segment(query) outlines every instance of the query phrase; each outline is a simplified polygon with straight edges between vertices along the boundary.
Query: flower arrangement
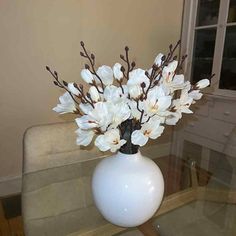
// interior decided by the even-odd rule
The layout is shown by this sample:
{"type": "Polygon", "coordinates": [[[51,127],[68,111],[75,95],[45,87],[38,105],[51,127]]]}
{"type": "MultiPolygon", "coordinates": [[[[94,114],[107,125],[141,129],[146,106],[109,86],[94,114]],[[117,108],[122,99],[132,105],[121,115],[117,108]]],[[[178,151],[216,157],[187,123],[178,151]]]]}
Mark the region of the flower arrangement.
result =
{"type": "Polygon", "coordinates": [[[95,55],[88,52],[83,42],[81,42],[82,51],[80,53],[81,56],[88,60],[89,64],[85,64],[85,68],[81,72],[82,79],[90,86],[86,92],[84,86],[73,82],[69,83],[63,80],[60,80],[57,72],[52,70],[47,66],[46,68],[54,78],[54,84],[66,91],[59,99],[60,103],[53,110],[61,114],[68,113],[74,113],[77,117],[75,120],[78,126],[76,143],[79,145],[88,146],[95,138],[95,145],[102,151],[108,151],[115,152],[119,150],[124,153],[131,154],[136,153],[139,147],[145,145],[149,139],[155,139],[161,136],[166,125],[175,125],[182,117],[182,113],[191,114],[190,106],[202,97],[200,90],[208,86],[210,78],[201,80],[192,86],[189,81],[184,81],[184,76],[181,71],[186,55],[182,56],[178,61],[175,53],[180,44],[179,40],[176,45],[170,45],[168,55],[159,54],[157,55],[151,68],[147,70],[136,68],[135,61],[130,61],[129,54],[129,48],[125,46],[125,55],[120,55],[121,60],[126,64],[124,66],[117,62],[112,68],[106,65],[100,66],[97,70],[95,67],[95,55]]]}

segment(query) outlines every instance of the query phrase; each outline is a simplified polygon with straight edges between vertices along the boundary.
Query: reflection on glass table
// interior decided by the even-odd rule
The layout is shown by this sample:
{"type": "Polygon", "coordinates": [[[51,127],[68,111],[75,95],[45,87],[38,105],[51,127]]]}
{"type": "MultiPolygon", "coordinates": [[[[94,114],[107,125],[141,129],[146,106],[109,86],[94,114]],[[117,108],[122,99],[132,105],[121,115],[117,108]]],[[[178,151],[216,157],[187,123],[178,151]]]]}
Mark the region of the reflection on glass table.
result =
{"type": "MultiPolygon", "coordinates": [[[[236,167],[236,158],[220,157],[218,153],[212,152],[210,160],[208,164],[209,170],[200,168],[196,161],[184,157],[181,159],[174,156],[168,156],[154,159],[161,169],[163,173],[165,181],[165,196],[162,205],[152,220],[152,224],[160,236],[231,236],[236,235],[236,195],[234,170],[236,167]]],[[[71,236],[89,235],[140,236],[144,235],[137,229],[124,229],[107,223],[96,228],[84,234],[71,234],[71,236]]]]}

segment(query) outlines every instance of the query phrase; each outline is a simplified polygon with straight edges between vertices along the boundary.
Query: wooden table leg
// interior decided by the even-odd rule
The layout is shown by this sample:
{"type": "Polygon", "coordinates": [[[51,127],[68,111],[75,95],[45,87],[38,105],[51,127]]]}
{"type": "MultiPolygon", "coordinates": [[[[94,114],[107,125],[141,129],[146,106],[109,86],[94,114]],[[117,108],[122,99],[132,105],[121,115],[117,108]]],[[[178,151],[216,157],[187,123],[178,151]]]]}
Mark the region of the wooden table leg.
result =
{"type": "Polygon", "coordinates": [[[137,227],[139,230],[140,231],[145,235],[143,236],[160,236],[160,235],[156,230],[152,224],[152,220],[150,220],[145,223],[137,227]]]}

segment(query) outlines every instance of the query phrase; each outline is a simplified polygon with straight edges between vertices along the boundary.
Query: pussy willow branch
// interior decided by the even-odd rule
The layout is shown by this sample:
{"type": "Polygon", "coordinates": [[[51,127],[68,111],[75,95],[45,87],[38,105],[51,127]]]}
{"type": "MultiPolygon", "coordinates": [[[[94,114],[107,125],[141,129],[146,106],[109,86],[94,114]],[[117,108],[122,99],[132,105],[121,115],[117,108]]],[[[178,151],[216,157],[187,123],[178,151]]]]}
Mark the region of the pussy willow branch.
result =
{"type": "MultiPolygon", "coordinates": [[[[61,83],[59,79],[58,74],[55,70],[53,73],[51,69],[50,68],[50,67],[46,66],[46,70],[51,74],[54,79],[55,79],[54,84],[55,85],[61,88],[62,88],[67,91],[75,103],[79,106],[80,104],[74,97],[72,93],[68,90],[67,86],[68,84],[67,82],[63,80],[62,83],[61,83]]],[[[76,95],[74,95],[82,101],[83,103],[82,98],[86,101],[93,107],[94,107],[93,103],[92,103],[89,101],[88,100],[84,94],[83,90],[81,90],[82,85],[78,86],[75,82],[74,85],[75,86],[76,84],[76,88],[79,90],[81,97],[76,95]]],[[[80,115],[83,115],[82,111],[77,107],[76,108],[76,113],[80,115]]]]}
{"type": "Polygon", "coordinates": [[[66,84],[68,83],[65,81],[63,81],[63,85],[59,80],[58,73],[56,71],[52,72],[49,66],[46,66],[46,70],[50,73],[55,80],[54,82],[53,80],[54,84],[55,85],[61,88],[62,88],[68,92],[73,100],[78,106],[79,104],[76,100],[72,94],[65,85],[66,84]]]}
{"type": "Polygon", "coordinates": [[[128,81],[129,77],[129,73],[133,70],[136,65],[134,61],[133,60],[130,64],[129,55],[129,49],[126,45],[125,50],[125,58],[124,55],[121,54],[120,57],[127,65],[127,70],[125,75],[125,69],[123,66],[122,70],[121,70],[124,76],[128,81]]]}
{"type": "Polygon", "coordinates": [[[83,57],[87,58],[89,60],[92,70],[93,71],[89,71],[97,77],[101,84],[103,90],[104,92],[104,88],[105,88],[101,78],[99,76],[96,72],[94,65],[95,67],[95,58],[94,54],[91,54],[91,57],[89,56],[87,51],[86,49],[83,41],[80,42],[80,43],[83,50],[83,52],[80,52],[80,55],[83,57]]]}
{"type": "Polygon", "coordinates": [[[84,95],[83,85],[80,84],[79,87],[76,83],[72,84],[74,85],[74,87],[78,89],[80,93],[80,95],[76,97],[80,98],[83,103],[84,103],[83,101],[87,102],[88,103],[94,108],[94,106],[93,102],[89,93],[87,93],[87,98],[85,94],[84,95]]]}

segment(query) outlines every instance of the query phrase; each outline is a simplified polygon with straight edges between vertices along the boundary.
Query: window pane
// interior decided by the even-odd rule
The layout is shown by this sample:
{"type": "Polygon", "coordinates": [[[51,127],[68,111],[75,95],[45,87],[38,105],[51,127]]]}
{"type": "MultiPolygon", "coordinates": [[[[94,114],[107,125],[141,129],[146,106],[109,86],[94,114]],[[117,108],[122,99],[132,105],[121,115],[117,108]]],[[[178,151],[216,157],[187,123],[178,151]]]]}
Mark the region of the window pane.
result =
{"type": "Polygon", "coordinates": [[[201,26],[217,24],[218,20],[219,8],[220,4],[220,0],[199,0],[198,7],[197,18],[196,22],[196,26],[201,26]]]}
{"type": "Polygon", "coordinates": [[[236,26],[228,26],[226,32],[225,42],[224,49],[222,65],[221,71],[221,75],[219,88],[221,89],[225,89],[236,90],[236,26]]]}
{"type": "Polygon", "coordinates": [[[228,14],[228,22],[236,22],[236,0],[231,0],[230,3],[228,14]]]}
{"type": "Polygon", "coordinates": [[[200,80],[210,76],[212,73],[212,68],[214,52],[215,45],[216,29],[217,28],[213,28],[209,29],[206,29],[196,30],[195,35],[195,39],[192,64],[192,75],[191,77],[193,82],[195,83],[200,80]]]}

